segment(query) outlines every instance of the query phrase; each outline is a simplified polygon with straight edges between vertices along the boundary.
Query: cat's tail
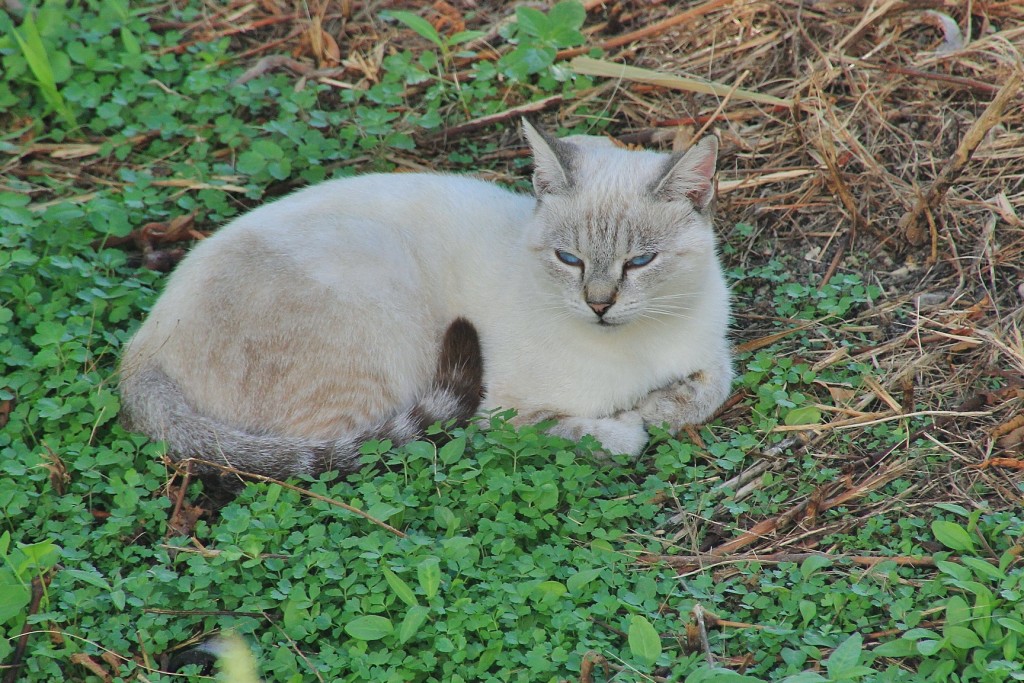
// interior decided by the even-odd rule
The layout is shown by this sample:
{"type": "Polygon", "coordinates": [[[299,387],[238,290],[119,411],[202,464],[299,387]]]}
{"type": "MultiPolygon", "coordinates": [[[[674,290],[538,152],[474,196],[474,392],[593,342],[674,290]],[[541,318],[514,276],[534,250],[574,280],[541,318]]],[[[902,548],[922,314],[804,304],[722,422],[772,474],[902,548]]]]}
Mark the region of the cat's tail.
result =
{"type": "MultiPolygon", "coordinates": [[[[192,459],[214,462],[245,472],[280,479],[303,474],[315,476],[327,471],[350,472],[359,469],[361,445],[366,441],[390,439],[395,445],[412,441],[434,422],[468,421],[480,404],[483,382],[483,359],[476,328],[460,317],[450,325],[444,336],[434,378],[428,391],[412,405],[368,429],[333,441],[280,436],[235,428],[204,415],[193,409],[179,386],[159,368],[153,366],[123,373],[120,384],[122,399],[121,423],[127,428],[167,442],[171,457],[177,461],[192,459]]],[[[198,463],[193,470],[203,475],[220,474],[221,469],[198,463]]]]}

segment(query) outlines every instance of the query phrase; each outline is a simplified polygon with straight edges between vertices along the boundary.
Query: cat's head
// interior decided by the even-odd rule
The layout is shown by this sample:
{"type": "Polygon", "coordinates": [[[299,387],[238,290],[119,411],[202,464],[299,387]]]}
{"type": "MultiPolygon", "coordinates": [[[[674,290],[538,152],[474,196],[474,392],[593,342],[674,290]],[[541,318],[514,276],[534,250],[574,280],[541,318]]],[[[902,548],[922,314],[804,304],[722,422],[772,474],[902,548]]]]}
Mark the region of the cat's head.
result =
{"type": "Polygon", "coordinates": [[[545,282],[546,308],[562,306],[581,320],[612,328],[640,319],[688,317],[701,293],[701,285],[717,256],[711,218],[718,147],[717,139],[709,135],[681,155],[621,149],[607,139],[574,137],[557,140],[524,122],[523,129],[534,156],[533,182],[538,204],[527,237],[545,282]]]}

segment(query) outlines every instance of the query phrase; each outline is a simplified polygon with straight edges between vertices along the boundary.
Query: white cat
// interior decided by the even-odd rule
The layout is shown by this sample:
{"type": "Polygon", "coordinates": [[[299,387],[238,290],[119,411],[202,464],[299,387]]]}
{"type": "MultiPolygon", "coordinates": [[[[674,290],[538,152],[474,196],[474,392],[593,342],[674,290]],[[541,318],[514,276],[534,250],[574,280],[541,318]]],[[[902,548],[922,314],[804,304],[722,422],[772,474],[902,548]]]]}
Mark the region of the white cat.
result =
{"type": "Polygon", "coordinates": [[[603,139],[579,136],[556,140],[523,123],[533,153],[535,199],[472,178],[434,174],[377,174],[325,182],[259,208],[233,221],[196,247],[178,267],[149,316],[124,353],[121,386],[126,425],[168,443],[173,457],[217,460],[250,472],[279,476],[357,468],[360,443],[373,437],[409,441],[435,420],[466,419],[478,406],[482,382],[484,408],[516,408],[520,423],[557,419],[551,431],[574,440],[591,433],[612,453],[640,454],[648,439],[645,424],[678,426],[707,420],[728,395],[732,374],[728,341],[729,295],[717,258],[711,216],[718,141],[708,136],[682,155],[626,150],[603,139]]]}

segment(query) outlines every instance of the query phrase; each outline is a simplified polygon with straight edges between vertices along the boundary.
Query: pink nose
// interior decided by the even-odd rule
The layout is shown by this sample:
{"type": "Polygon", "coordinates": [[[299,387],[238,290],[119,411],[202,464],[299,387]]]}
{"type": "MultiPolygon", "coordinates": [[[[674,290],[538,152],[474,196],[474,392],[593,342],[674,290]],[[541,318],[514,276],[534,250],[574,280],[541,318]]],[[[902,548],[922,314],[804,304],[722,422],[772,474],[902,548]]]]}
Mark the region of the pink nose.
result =
{"type": "Polygon", "coordinates": [[[589,307],[599,316],[603,316],[607,310],[611,307],[612,303],[610,302],[587,302],[589,307]]]}

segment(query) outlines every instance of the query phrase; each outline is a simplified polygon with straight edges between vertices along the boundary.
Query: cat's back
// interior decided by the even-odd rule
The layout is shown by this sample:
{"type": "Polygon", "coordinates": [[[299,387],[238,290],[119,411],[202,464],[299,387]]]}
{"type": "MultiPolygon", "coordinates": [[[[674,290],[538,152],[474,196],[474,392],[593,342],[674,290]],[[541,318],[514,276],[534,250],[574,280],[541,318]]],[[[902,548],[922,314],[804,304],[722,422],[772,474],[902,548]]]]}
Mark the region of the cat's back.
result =
{"type": "Polygon", "coordinates": [[[410,233],[419,240],[429,236],[428,230],[447,232],[454,229],[485,231],[496,224],[519,223],[528,216],[534,200],[486,181],[468,176],[426,173],[383,173],[355,176],[331,180],[305,188],[247,213],[220,231],[225,236],[236,232],[267,233],[288,233],[307,238],[313,232],[324,232],[332,237],[339,233],[372,226],[377,231],[410,233]]]}
{"type": "Polygon", "coordinates": [[[394,173],[361,175],[322,182],[263,205],[231,221],[195,247],[174,272],[158,308],[178,304],[177,299],[206,298],[212,279],[234,281],[239,292],[253,285],[253,273],[263,273],[265,279],[292,269],[329,287],[348,288],[361,273],[369,278],[412,276],[426,267],[443,273],[451,260],[461,255],[467,262],[477,261],[513,242],[532,211],[533,199],[473,177],[430,173],[394,173]]]}

